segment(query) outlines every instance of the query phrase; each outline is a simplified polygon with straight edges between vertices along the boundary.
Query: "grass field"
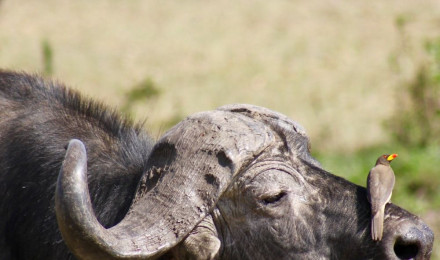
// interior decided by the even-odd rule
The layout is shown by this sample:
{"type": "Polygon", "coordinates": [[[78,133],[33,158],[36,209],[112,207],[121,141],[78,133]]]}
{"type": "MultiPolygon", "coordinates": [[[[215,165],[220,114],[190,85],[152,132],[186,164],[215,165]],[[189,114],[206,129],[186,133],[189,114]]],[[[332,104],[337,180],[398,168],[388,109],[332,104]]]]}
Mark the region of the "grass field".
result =
{"type": "MultiPolygon", "coordinates": [[[[153,136],[159,137],[166,129],[186,116],[195,112],[212,109],[227,103],[249,103],[267,107],[285,114],[303,125],[311,137],[313,152],[325,168],[358,184],[365,185],[366,176],[379,154],[393,152],[401,154],[392,164],[398,178],[392,201],[418,214],[440,235],[440,174],[437,167],[440,156],[439,135],[440,82],[440,57],[440,19],[440,2],[436,0],[344,1],[340,0],[328,1],[176,1],[56,0],[27,1],[23,0],[2,0],[0,4],[0,67],[43,73],[60,80],[88,95],[115,106],[139,120],[145,120],[153,136]],[[438,49],[426,47],[430,43],[438,44],[438,49]]],[[[436,245],[433,259],[440,259],[440,246],[436,245]]]]}

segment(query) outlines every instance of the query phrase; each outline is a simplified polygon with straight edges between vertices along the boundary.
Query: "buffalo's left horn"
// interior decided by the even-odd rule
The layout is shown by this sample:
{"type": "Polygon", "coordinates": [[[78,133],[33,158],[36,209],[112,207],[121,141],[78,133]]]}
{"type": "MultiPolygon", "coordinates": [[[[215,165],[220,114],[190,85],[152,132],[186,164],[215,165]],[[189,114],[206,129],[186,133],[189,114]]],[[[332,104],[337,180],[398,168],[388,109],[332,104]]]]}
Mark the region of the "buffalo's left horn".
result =
{"type": "Polygon", "coordinates": [[[59,228],[67,245],[74,254],[82,259],[111,259],[120,258],[128,255],[122,255],[123,250],[118,250],[118,247],[123,246],[120,240],[103,227],[97,220],[92,209],[87,182],[87,160],[86,151],[83,143],[79,140],[73,139],[69,143],[65,157],[59,174],[56,188],[55,203],[56,214],[59,228]]]}
{"type": "Polygon", "coordinates": [[[106,229],[99,223],[94,215],[88,191],[87,180],[86,152],[83,142],[73,139],[69,144],[58,180],[56,192],[56,211],[58,223],[63,237],[69,248],[80,259],[141,259],[156,258],[173,247],[185,238],[189,233],[214,207],[219,197],[228,187],[234,177],[267,147],[277,142],[272,130],[264,123],[239,113],[218,110],[194,115],[181,122],[165,134],[154,147],[148,162],[150,170],[143,176],[130,209],[122,221],[114,227],[106,229]]]}

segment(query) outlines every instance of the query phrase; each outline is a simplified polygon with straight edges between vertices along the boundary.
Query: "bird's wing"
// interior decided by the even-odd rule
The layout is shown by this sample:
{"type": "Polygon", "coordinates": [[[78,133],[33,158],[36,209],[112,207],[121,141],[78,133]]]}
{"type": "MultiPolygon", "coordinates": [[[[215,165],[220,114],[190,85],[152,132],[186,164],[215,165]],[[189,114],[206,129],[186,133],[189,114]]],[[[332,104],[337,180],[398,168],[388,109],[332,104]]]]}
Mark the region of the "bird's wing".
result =
{"type": "Polygon", "coordinates": [[[389,201],[391,196],[394,185],[395,180],[394,174],[391,168],[383,165],[377,165],[370,170],[368,177],[367,184],[368,198],[372,206],[372,211],[376,212],[384,205],[389,201]]]}

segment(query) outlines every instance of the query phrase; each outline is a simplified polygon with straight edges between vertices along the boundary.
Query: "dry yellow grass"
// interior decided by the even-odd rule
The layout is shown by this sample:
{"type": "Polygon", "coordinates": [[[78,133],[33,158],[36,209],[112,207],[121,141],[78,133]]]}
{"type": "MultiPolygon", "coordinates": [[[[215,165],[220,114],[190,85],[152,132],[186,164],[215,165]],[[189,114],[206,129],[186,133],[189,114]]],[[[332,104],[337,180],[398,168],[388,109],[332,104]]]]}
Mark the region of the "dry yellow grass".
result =
{"type": "Polygon", "coordinates": [[[283,113],[300,122],[307,130],[312,139],[312,145],[326,151],[348,151],[387,140],[390,136],[382,129],[382,122],[398,109],[400,104],[395,104],[395,94],[401,90],[399,83],[413,76],[416,61],[423,58],[423,45],[426,39],[440,36],[440,0],[341,1],[243,1],[185,1],[47,0],[34,1],[16,0],[4,0],[0,5],[0,68],[14,69],[35,72],[43,69],[41,45],[44,40],[49,41],[54,53],[54,77],[87,94],[115,106],[121,106],[124,94],[137,83],[150,77],[162,91],[159,98],[135,107],[136,117],[140,119],[148,118],[147,124],[156,136],[165,130],[165,123],[177,115],[184,116],[198,111],[209,110],[226,103],[250,103],[267,107],[283,113]],[[390,58],[403,43],[395,24],[399,16],[407,19],[405,44],[413,47],[413,60],[400,60],[402,72],[396,73],[390,64],[390,58]]]}
{"type": "MultiPolygon", "coordinates": [[[[131,1],[69,1],[49,0],[41,1],[5,0],[0,8],[0,67],[39,72],[42,67],[41,41],[47,39],[53,48],[55,77],[88,94],[116,106],[121,105],[121,96],[129,88],[146,77],[152,78],[162,90],[159,100],[136,107],[137,118],[147,117],[153,132],[163,131],[163,123],[177,114],[186,115],[203,110],[208,110],[227,103],[250,103],[265,106],[286,114],[304,125],[314,141],[322,149],[349,150],[385,140],[389,137],[382,131],[382,121],[392,113],[395,107],[393,93],[398,90],[399,77],[390,69],[389,56],[401,44],[395,25],[396,18],[403,15],[410,19],[408,30],[412,45],[422,46],[424,40],[440,33],[440,9],[438,1],[302,1],[218,1],[210,2],[188,1],[183,2],[131,1]]],[[[407,74],[412,74],[410,66],[407,74]]]]}

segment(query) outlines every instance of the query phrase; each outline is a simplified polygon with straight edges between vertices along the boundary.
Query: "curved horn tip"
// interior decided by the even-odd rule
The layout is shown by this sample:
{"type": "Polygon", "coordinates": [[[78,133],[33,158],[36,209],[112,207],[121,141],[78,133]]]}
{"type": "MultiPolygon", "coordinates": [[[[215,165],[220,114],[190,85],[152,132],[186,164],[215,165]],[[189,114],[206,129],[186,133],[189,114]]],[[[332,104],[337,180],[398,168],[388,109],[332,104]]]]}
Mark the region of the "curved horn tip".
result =
{"type": "Polygon", "coordinates": [[[72,139],[68,142],[67,149],[68,150],[75,149],[79,149],[85,152],[86,151],[84,143],[78,139],[72,139]]]}
{"type": "Polygon", "coordinates": [[[73,250],[75,254],[76,248],[80,248],[77,238],[84,235],[84,226],[89,229],[90,225],[84,225],[85,220],[94,217],[93,210],[90,201],[87,183],[87,157],[85,145],[79,139],[71,139],[68,144],[67,149],[58,177],[55,194],[55,211],[59,228],[64,240],[71,250],[73,250]]]}
{"type": "Polygon", "coordinates": [[[73,183],[80,181],[87,183],[87,155],[85,146],[83,142],[77,139],[71,139],[68,144],[66,154],[62,164],[58,178],[57,187],[61,188],[66,185],[63,183],[67,180],[73,183]]]}

